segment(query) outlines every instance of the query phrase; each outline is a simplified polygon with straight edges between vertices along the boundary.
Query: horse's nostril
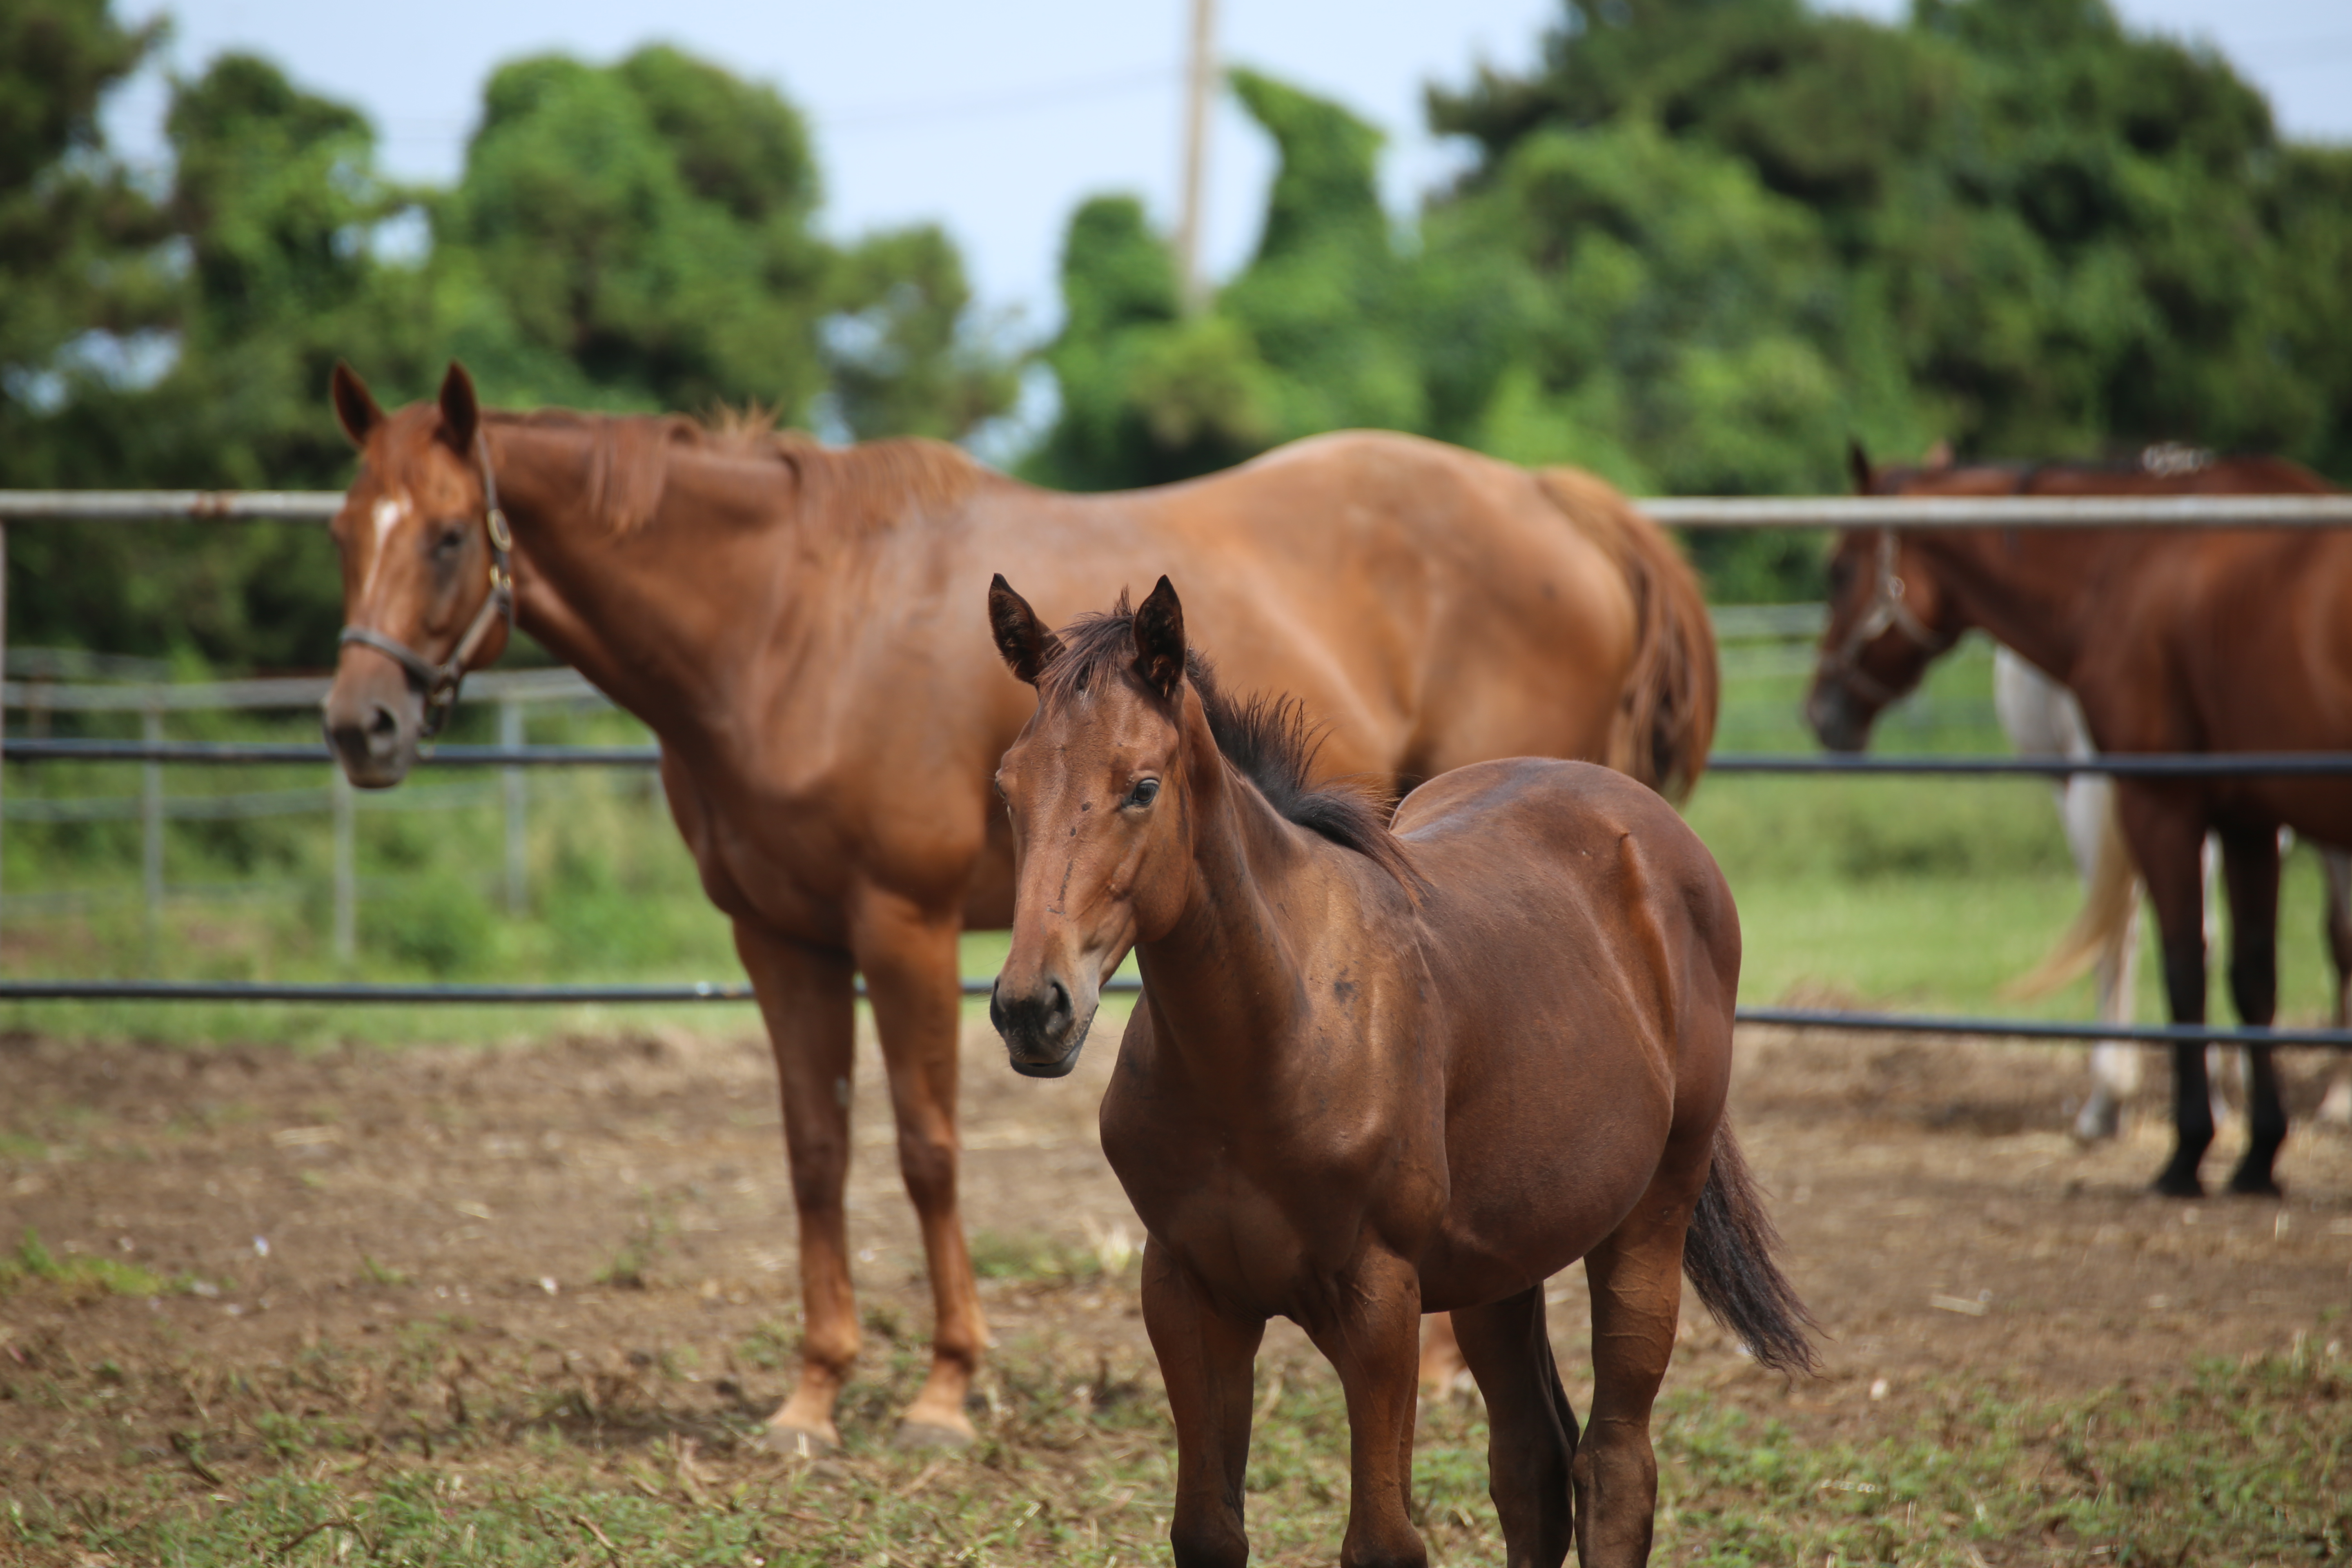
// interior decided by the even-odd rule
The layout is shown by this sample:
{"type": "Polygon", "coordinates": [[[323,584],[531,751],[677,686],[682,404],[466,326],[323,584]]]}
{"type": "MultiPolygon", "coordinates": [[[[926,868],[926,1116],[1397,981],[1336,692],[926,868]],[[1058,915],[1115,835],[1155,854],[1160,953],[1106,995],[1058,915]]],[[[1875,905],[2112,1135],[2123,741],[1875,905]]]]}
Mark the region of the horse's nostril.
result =
{"type": "Polygon", "coordinates": [[[368,731],[373,738],[390,738],[398,732],[398,718],[389,706],[379,702],[372,705],[368,731]]]}
{"type": "Polygon", "coordinates": [[[1048,1016],[1057,1018],[1068,1016],[1072,1011],[1069,994],[1065,985],[1058,979],[1048,981],[1048,1016]]]}

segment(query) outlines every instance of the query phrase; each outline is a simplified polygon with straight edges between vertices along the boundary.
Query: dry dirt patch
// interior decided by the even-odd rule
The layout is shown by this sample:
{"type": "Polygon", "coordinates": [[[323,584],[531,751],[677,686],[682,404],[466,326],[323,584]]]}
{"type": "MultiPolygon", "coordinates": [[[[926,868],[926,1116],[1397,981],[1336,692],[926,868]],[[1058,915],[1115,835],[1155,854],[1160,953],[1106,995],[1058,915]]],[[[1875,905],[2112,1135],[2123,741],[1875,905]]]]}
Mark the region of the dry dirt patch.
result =
{"type": "MultiPolygon", "coordinates": [[[[325,1052],[93,1045],[18,1036],[0,1043],[0,1246],[34,1233],[70,1280],[79,1259],[133,1262],[171,1285],[150,1297],[32,1281],[0,1298],[0,1489],[106,1500],[167,1471],[201,1495],[271,1468],[270,1416],[343,1422],[353,1451],[424,1457],[491,1402],[513,1407],[514,1465],[547,1429],[590,1430],[691,1478],[694,1452],[727,1457],[786,1389],[797,1316],[793,1223],[771,1068],[758,1040],[664,1031],[476,1047],[325,1052]],[[89,1398],[34,1398],[65,1370],[97,1387],[89,1398]],[[401,1347],[430,1363],[394,1389],[401,1347]]],[[[1787,1239],[1787,1265],[1824,1327],[1826,1376],[1790,1386],[1759,1373],[1693,1304],[1670,1385],[1794,1424],[1809,1442],[1864,1441],[1972,1385],[2022,1397],[2180,1379],[2200,1360],[2342,1355],[2352,1328],[2352,1141],[2299,1127],[2281,1166],[2287,1201],[2165,1202],[2142,1190],[2167,1150],[2159,1107],[2116,1145],[2084,1152],[2063,1135],[2076,1057],[2045,1048],[1755,1031],[1743,1039],[1734,1114],[1787,1239]]],[[[1001,1356],[980,1394],[982,1425],[1011,1441],[1022,1378],[1059,1377],[1057,1404],[1158,1400],[1124,1255],[1140,1231],[1099,1153],[1092,1115],[1113,1055],[1098,1041],[1073,1078],[1047,1084],[1013,1078],[982,1025],[965,1040],[966,1205],[1001,1356]]],[[[852,1390],[845,1427],[856,1449],[881,1443],[929,1321],[919,1243],[897,1179],[887,1100],[870,1040],[862,1044],[850,1208],[874,1377],[852,1390]]],[[[1554,1283],[1555,1332],[1580,1405],[1586,1315],[1575,1270],[1554,1283]]],[[[1321,1375],[1297,1332],[1278,1324],[1265,1352],[1269,1380],[1321,1375]]],[[[2289,1063],[2299,1109],[2316,1095],[2318,1062],[2289,1063]]],[[[2235,1151],[2228,1134],[2207,1168],[2217,1185],[2235,1151]]]]}

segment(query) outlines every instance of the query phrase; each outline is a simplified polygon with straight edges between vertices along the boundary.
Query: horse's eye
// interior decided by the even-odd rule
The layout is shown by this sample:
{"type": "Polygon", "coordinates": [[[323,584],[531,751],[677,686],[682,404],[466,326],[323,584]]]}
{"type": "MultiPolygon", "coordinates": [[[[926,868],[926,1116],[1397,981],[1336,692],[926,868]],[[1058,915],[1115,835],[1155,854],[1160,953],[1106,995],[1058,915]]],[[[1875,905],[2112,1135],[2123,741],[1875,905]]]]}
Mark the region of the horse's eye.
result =
{"type": "Polygon", "coordinates": [[[1129,806],[1139,808],[1148,806],[1152,803],[1160,790],[1160,780],[1148,778],[1136,783],[1124,804],[1129,806]]]}
{"type": "Polygon", "coordinates": [[[1002,802],[1009,803],[1009,797],[1005,789],[1001,776],[992,776],[992,785],[998,799],[1002,802]]]}
{"type": "Polygon", "coordinates": [[[1842,595],[1851,583],[1853,576],[1853,566],[1851,562],[1842,557],[1832,562],[1829,574],[1830,581],[1833,594],[1842,595]]]}
{"type": "Polygon", "coordinates": [[[462,526],[453,523],[444,528],[434,542],[433,549],[436,555],[447,556],[455,554],[462,546],[465,541],[466,531],[462,526]]]}

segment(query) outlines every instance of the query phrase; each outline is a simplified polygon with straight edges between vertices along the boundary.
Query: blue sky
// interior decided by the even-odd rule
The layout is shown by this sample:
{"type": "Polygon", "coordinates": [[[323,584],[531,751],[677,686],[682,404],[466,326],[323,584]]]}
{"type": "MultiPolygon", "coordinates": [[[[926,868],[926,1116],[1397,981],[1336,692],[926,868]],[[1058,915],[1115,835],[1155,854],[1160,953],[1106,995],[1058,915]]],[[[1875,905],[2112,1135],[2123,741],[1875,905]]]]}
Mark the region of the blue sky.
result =
{"type": "MultiPolygon", "coordinates": [[[[670,40],[746,76],[773,82],[812,114],[828,191],[824,224],[838,236],[919,219],[941,221],[964,249],[982,301],[1027,334],[1052,325],[1054,266],[1065,223],[1078,199],[1102,190],[1135,191],[1172,225],[1179,180],[1181,67],[1189,11],[1186,0],[996,0],[986,5],[903,0],[756,5],[740,0],[666,0],[658,5],[597,0],[405,0],[396,7],[320,4],[315,0],[177,0],[163,68],[189,75],[223,49],[250,48],[280,61],[304,86],[361,106],[379,126],[384,163],[397,175],[447,183],[457,174],[484,78],[498,61],[551,49],[604,61],[650,39],[670,40]]],[[[1480,60],[1508,69],[1528,66],[1558,0],[1220,0],[1222,53],[1340,100],[1391,135],[1384,176],[1391,208],[1405,212],[1462,157],[1423,131],[1423,84],[1463,82],[1480,60]]],[[[2352,142],[2352,6],[2340,0],[2120,0],[2127,24],[2214,44],[2267,93],[2290,135],[2352,142]]],[[[1252,247],[1272,158],[1262,136],[1229,104],[1216,117],[1204,249],[1212,275],[1231,272],[1252,247]]],[[[108,113],[110,134],[131,156],[156,155],[164,89],[160,69],[124,89],[108,113]]],[[[1902,0],[1860,0],[1847,8],[1892,17],[1902,0]]],[[[117,0],[124,16],[152,16],[156,6],[117,0]]]]}

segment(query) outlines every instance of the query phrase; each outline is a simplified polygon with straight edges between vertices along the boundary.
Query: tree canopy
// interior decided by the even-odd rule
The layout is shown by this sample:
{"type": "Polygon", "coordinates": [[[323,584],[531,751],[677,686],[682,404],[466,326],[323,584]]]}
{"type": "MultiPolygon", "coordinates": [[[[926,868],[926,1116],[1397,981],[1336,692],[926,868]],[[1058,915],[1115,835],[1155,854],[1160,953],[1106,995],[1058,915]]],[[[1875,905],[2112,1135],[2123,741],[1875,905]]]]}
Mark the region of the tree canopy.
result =
{"type": "MultiPolygon", "coordinates": [[[[2158,440],[2282,452],[2345,476],[2352,467],[2352,151],[2283,141],[2262,98],[2210,51],[2124,30],[2103,0],[1920,0],[1904,25],[1815,13],[1797,0],[1567,0],[1538,70],[1430,92],[1432,125],[1469,140],[1472,167],[1402,226],[1382,216],[1374,191],[1378,135],[1342,108],[1244,71],[1233,88],[1281,154],[1258,252],[1199,317],[1176,310],[1166,257],[1132,202],[1094,201],[1072,223],[1064,264],[1066,325],[1045,356],[1062,381],[1066,408],[1032,465],[1040,478],[1084,487],[1136,484],[1202,471],[1313,430],[1362,423],[1421,431],[1520,461],[1583,463],[1636,491],[1785,492],[1841,489],[1846,441],[1907,455],[1944,437],[1973,456],[2023,458],[2101,456],[2158,440]]],[[[1722,595],[1811,593],[1811,554],[1794,540],[1696,540],[1722,595]]]]}
{"type": "MultiPolygon", "coordinates": [[[[373,129],[358,110],[303,90],[266,59],[228,54],[172,89],[169,184],[150,190],[105,154],[94,117],[104,90],[136,68],[159,35],[122,29],[101,0],[0,0],[0,486],[335,488],[347,479],[351,455],[324,405],[328,373],[339,355],[359,365],[388,400],[429,395],[447,358],[464,358],[493,404],[702,412],[723,401],[863,437],[907,432],[957,438],[1013,405],[1018,364],[971,329],[971,295],[956,247],[929,225],[836,243],[817,228],[821,185],[803,117],[779,93],[666,47],[646,47],[609,67],[550,55],[509,63],[491,76],[461,179],[450,189],[405,188],[380,172],[373,129]]],[[[316,666],[333,646],[338,578],[320,530],[253,524],[231,529],[25,527],[10,538],[11,640],[153,653],[183,646],[230,665],[316,666]]]]}

